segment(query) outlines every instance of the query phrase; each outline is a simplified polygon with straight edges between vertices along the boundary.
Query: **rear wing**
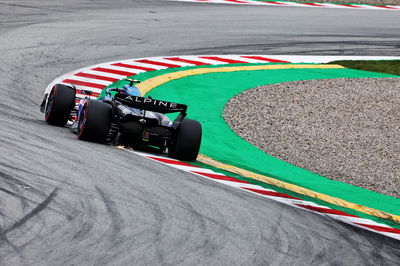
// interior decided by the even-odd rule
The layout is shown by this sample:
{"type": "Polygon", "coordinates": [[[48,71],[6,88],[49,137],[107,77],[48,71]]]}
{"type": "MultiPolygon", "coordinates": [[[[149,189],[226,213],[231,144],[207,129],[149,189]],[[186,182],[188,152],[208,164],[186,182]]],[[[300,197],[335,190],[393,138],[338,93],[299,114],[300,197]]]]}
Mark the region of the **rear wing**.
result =
{"type": "Polygon", "coordinates": [[[136,96],[124,95],[119,93],[115,95],[115,100],[116,100],[129,107],[134,108],[156,112],[167,114],[165,113],[172,113],[179,112],[186,115],[187,105],[164,101],[136,96]]]}

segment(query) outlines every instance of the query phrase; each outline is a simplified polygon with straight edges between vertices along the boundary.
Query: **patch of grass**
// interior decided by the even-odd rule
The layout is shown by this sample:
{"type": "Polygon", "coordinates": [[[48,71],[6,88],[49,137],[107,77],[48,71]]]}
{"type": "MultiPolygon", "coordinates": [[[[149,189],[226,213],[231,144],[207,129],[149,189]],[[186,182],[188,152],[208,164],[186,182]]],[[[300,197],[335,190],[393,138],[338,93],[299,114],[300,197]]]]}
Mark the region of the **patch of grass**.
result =
{"type": "Polygon", "coordinates": [[[347,68],[367,71],[374,72],[390,74],[395,75],[399,75],[400,77],[400,60],[342,60],[338,61],[333,61],[328,63],[331,64],[338,64],[343,66],[347,68]]]}

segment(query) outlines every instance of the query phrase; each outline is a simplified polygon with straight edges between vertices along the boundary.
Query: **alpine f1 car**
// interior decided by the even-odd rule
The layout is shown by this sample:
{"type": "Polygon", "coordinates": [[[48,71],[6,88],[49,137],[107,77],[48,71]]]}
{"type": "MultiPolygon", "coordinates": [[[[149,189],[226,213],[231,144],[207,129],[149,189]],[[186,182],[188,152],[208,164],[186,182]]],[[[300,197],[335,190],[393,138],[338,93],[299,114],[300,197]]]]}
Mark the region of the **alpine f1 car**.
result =
{"type": "Polygon", "coordinates": [[[105,88],[96,100],[90,99],[91,91],[83,91],[79,93],[88,95],[84,98],[77,98],[75,85],[60,83],[53,86],[50,92],[46,93],[41,106],[41,110],[45,115],[45,120],[51,125],[63,127],[68,123],[79,139],[94,142],[128,146],[133,148],[148,147],[153,147],[173,158],[189,161],[196,160],[200,148],[202,133],[201,124],[197,121],[186,118],[187,105],[154,99],[150,97],[141,97],[138,88],[132,84],[140,82],[132,79],[126,79],[130,83],[120,88],[105,88]],[[179,113],[176,118],[172,121],[164,114],[179,113]]]}

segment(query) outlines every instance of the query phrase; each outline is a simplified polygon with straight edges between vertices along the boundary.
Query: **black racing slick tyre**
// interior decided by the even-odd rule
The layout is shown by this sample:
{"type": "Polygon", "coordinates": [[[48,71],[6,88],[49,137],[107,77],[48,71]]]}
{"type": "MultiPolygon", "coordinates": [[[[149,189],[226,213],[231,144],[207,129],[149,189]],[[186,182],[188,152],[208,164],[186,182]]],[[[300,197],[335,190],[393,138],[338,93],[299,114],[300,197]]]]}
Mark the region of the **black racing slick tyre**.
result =
{"type": "Polygon", "coordinates": [[[107,141],[108,134],[109,134],[113,111],[111,106],[109,104],[95,100],[88,100],[84,105],[79,117],[78,126],[78,130],[77,135],[79,139],[94,142],[103,143],[107,141]]]}
{"type": "Polygon", "coordinates": [[[177,135],[173,145],[170,151],[170,156],[175,159],[187,161],[192,161],[196,160],[200,148],[202,133],[202,129],[201,124],[197,121],[189,119],[184,119],[178,129],[177,135]]]}
{"type": "Polygon", "coordinates": [[[46,122],[52,125],[59,126],[64,126],[67,122],[70,116],[71,111],[75,105],[75,98],[76,92],[75,88],[67,85],[61,84],[55,84],[52,90],[49,95],[45,111],[45,118],[46,122]]]}

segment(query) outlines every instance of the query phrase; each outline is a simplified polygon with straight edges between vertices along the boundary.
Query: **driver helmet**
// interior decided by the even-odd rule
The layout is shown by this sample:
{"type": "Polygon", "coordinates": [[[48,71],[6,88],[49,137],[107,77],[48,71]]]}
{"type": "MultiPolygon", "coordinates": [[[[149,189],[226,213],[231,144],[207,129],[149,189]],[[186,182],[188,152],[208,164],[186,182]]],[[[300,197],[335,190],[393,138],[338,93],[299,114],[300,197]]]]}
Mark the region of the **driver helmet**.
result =
{"type": "Polygon", "coordinates": [[[124,91],[127,95],[134,96],[141,96],[140,92],[138,88],[134,86],[124,85],[126,86],[123,86],[124,91]]]}

